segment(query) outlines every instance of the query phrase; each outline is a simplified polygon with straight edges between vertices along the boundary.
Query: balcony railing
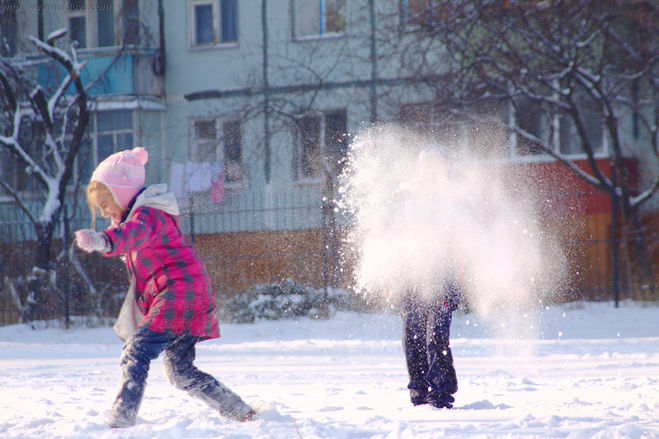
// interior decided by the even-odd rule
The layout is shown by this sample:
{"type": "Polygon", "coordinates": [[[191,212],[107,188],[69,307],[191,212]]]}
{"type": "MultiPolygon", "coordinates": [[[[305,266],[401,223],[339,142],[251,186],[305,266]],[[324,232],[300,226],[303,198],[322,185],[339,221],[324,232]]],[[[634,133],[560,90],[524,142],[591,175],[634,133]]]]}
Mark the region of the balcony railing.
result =
{"type": "MultiPolygon", "coordinates": [[[[90,96],[98,97],[108,95],[133,95],[159,97],[164,96],[164,78],[160,72],[159,65],[159,52],[157,48],[145,48],[132,46],[127,48],[118,47],[79,50],[78,59],[86,62],[81,76],[90,96]]],[[[25,72],[45,88],[57,88],[68,73],[64,68],[46,56],[30,54],[16,57],[17,62],[23,67],[25,72]]],[[[72,85],[67,92],[72,94],[74,90],[72,85]]]]}

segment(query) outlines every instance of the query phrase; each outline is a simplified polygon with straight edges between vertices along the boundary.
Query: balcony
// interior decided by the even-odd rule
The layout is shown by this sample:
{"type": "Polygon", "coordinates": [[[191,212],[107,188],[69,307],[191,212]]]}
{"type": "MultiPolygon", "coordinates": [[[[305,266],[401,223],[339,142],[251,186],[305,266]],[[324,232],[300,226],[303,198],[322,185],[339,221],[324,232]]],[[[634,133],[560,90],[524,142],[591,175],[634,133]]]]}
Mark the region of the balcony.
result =
{"type": "MultiPolygon", "coordinates": [[[[85,87],[89,87],[88,92],[91,97],[112,96],[145,96],[157,98],[164,96],[164,77],[160,68],[159,50],[154,48],[128,47],[130,48],[111,47],[106,48],[79,50],[78,55],[79,62],[86,61],[81,76],[85,87]]],[[[44,88],[51,89],[57,88],[67,74],[65,70],[55,62],[42,55],[29,54],[23,57],[19,61],[28,75],[38,81],[44,88]]],[[[74,93],[74,86],[69,86],[68,93],[74,93]]]]}

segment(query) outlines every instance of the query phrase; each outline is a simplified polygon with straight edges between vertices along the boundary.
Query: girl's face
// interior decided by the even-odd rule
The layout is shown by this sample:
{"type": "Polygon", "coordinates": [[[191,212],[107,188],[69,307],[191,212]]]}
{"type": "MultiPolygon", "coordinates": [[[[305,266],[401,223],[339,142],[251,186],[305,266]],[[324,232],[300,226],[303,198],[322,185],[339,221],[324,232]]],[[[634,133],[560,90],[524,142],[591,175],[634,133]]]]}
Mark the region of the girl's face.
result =
{"type": "Polygon", "coordinates": [[[120,222],[124,210],[117,204],[109,190],[96,190],[90,195],[95,206],[100,210],[101,214],[104,218],[109,218],[115,222],[120,222]]]}

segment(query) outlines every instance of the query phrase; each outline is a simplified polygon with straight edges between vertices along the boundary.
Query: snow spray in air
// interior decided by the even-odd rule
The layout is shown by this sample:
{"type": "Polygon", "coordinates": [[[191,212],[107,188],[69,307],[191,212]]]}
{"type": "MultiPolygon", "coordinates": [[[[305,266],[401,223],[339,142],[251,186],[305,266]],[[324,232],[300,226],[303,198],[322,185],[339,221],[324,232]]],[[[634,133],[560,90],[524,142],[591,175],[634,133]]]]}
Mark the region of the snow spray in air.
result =
{"type": "Polygon", "coordinates": [[[555,286],[562,273],[563,259],[557,245],[540,227],[534,207],[534,193],[525,184],[502,171],[501,162],[464,153],[456,154],[452,148],[429,144],[422,138],[396,126],[378,126],[365,131],[355,137],[341,188],[341,203],[354,223],[347,241],[356,258],[355,274],[356,288],[373,299],[395,301],[402,293],[413,287],[423,294],[434,294],[447,276],[459,275],[464,286],[463,295],[471,310],[501,338],[533,338],[537,333],[536,306],[555,286]]]}

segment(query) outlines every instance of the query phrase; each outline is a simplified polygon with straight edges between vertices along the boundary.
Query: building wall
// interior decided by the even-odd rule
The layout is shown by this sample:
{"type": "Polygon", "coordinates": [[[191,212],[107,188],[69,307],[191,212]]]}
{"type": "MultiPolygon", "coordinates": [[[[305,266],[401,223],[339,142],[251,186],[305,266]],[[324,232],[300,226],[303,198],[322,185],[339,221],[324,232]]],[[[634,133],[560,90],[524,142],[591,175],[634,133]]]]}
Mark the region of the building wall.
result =
{"type": "MultiPolygon", "coordinates": [[[[238,5],[238,42],[209,48],[190,48],[190,2],[186,0],[162,0],[167,61],[162,87],[149,87],[149,70],[156,52],[136,53],[131,89],[99,88],[99,101],[120,101],[134,104],[136,143],[146,147],[151,156],[147,169],[147,183],[169,182],[172,163],[191,161],[192,121],[196,118],[239,118],[242,123],[243,167],[247,177],[244,186],[226,190],[222,203],[213,203],[205,192],[181,199],[183,230],[191,236],[208,262],[216,287],[223,291],[236,291],[253,282],[262,282],[294,275],[316,286],[326,269],[323,254],[322,204],[325,191],[325,180],[299,182],[295,178],[293,167],[296,137],[293,128],[296,117],[310,110],[323,112],[340,108],[347,109],[347,131],[354,136],[370,124],[374,102],[369,83],[373,65],[370,59],[370,27],[367,0],[347,1],[348,23],[346,35],[341,37],[295,39],[292,32],[291,0],[267,0],[268,58],[268,79],[271,90],[270,148],[271,154],[270,179],[266,179],[264,95],[263,90],[263,29],[261,0],[239,0],[238,5]],[[158,107],[145,109],[139,102],[146,90],[158,107]],[[314,84],[319,88],[294,88],[314,84]]],[[[576,269],[591,273],[610,273],[610,253],[585,241],[604,241],[610,238],[610,207],[606,195],[595,191],[559,164],[543,158],[530,158],[510,165],[533,177],[531,181],[549,201],[546,207],[553,214],[546,217],[548,227],[558,228],[567,239],[576,269]]],[[[377,65],[377,77],[390,81],[378,87],[377,113],[381,121],[395,121],[399,118],[400,104],[423,102],[431,99],[422,88],[410,88],[396,82],[398,72],[394,56],[377,65]]],[[[158,1],[139,2],[140,15],[153,38],[143,41],[152,50],[159,46],[158,1]]],[[[30,53],[34,50],[23,40],[26,34],[36,35],[36,15],[25,8],[18,16],[22,47],[30,53]]],[[[65,14],[55,11],[44,20],[46,34],[65,25],[65,14]]],[[[656,158],[644,157],[632,169],[636,176],[640,170],[656,170],[656,158]]],[[[598,274],[587,274],[580,277],[584,287],[609,282],[598,274]]],[[[15,212],[7,203],[0,207],[0,220],[17,221],[15,212]]],[[[395,10],[397,1],[374,2],[380,13],[395,10]]],[[[30,232],[2,231],[6,235],[20,236],[30,232]]],[[[83,205],[79,225],[88,222],[83,205]]],[[[125,76],[117,76],[122,87],[128,82],[125,76]]],[[[633,135],[627,123],[623,132],[633,135]]],[[[104,50],[88,50],[90,56],[104,50]]]]}

